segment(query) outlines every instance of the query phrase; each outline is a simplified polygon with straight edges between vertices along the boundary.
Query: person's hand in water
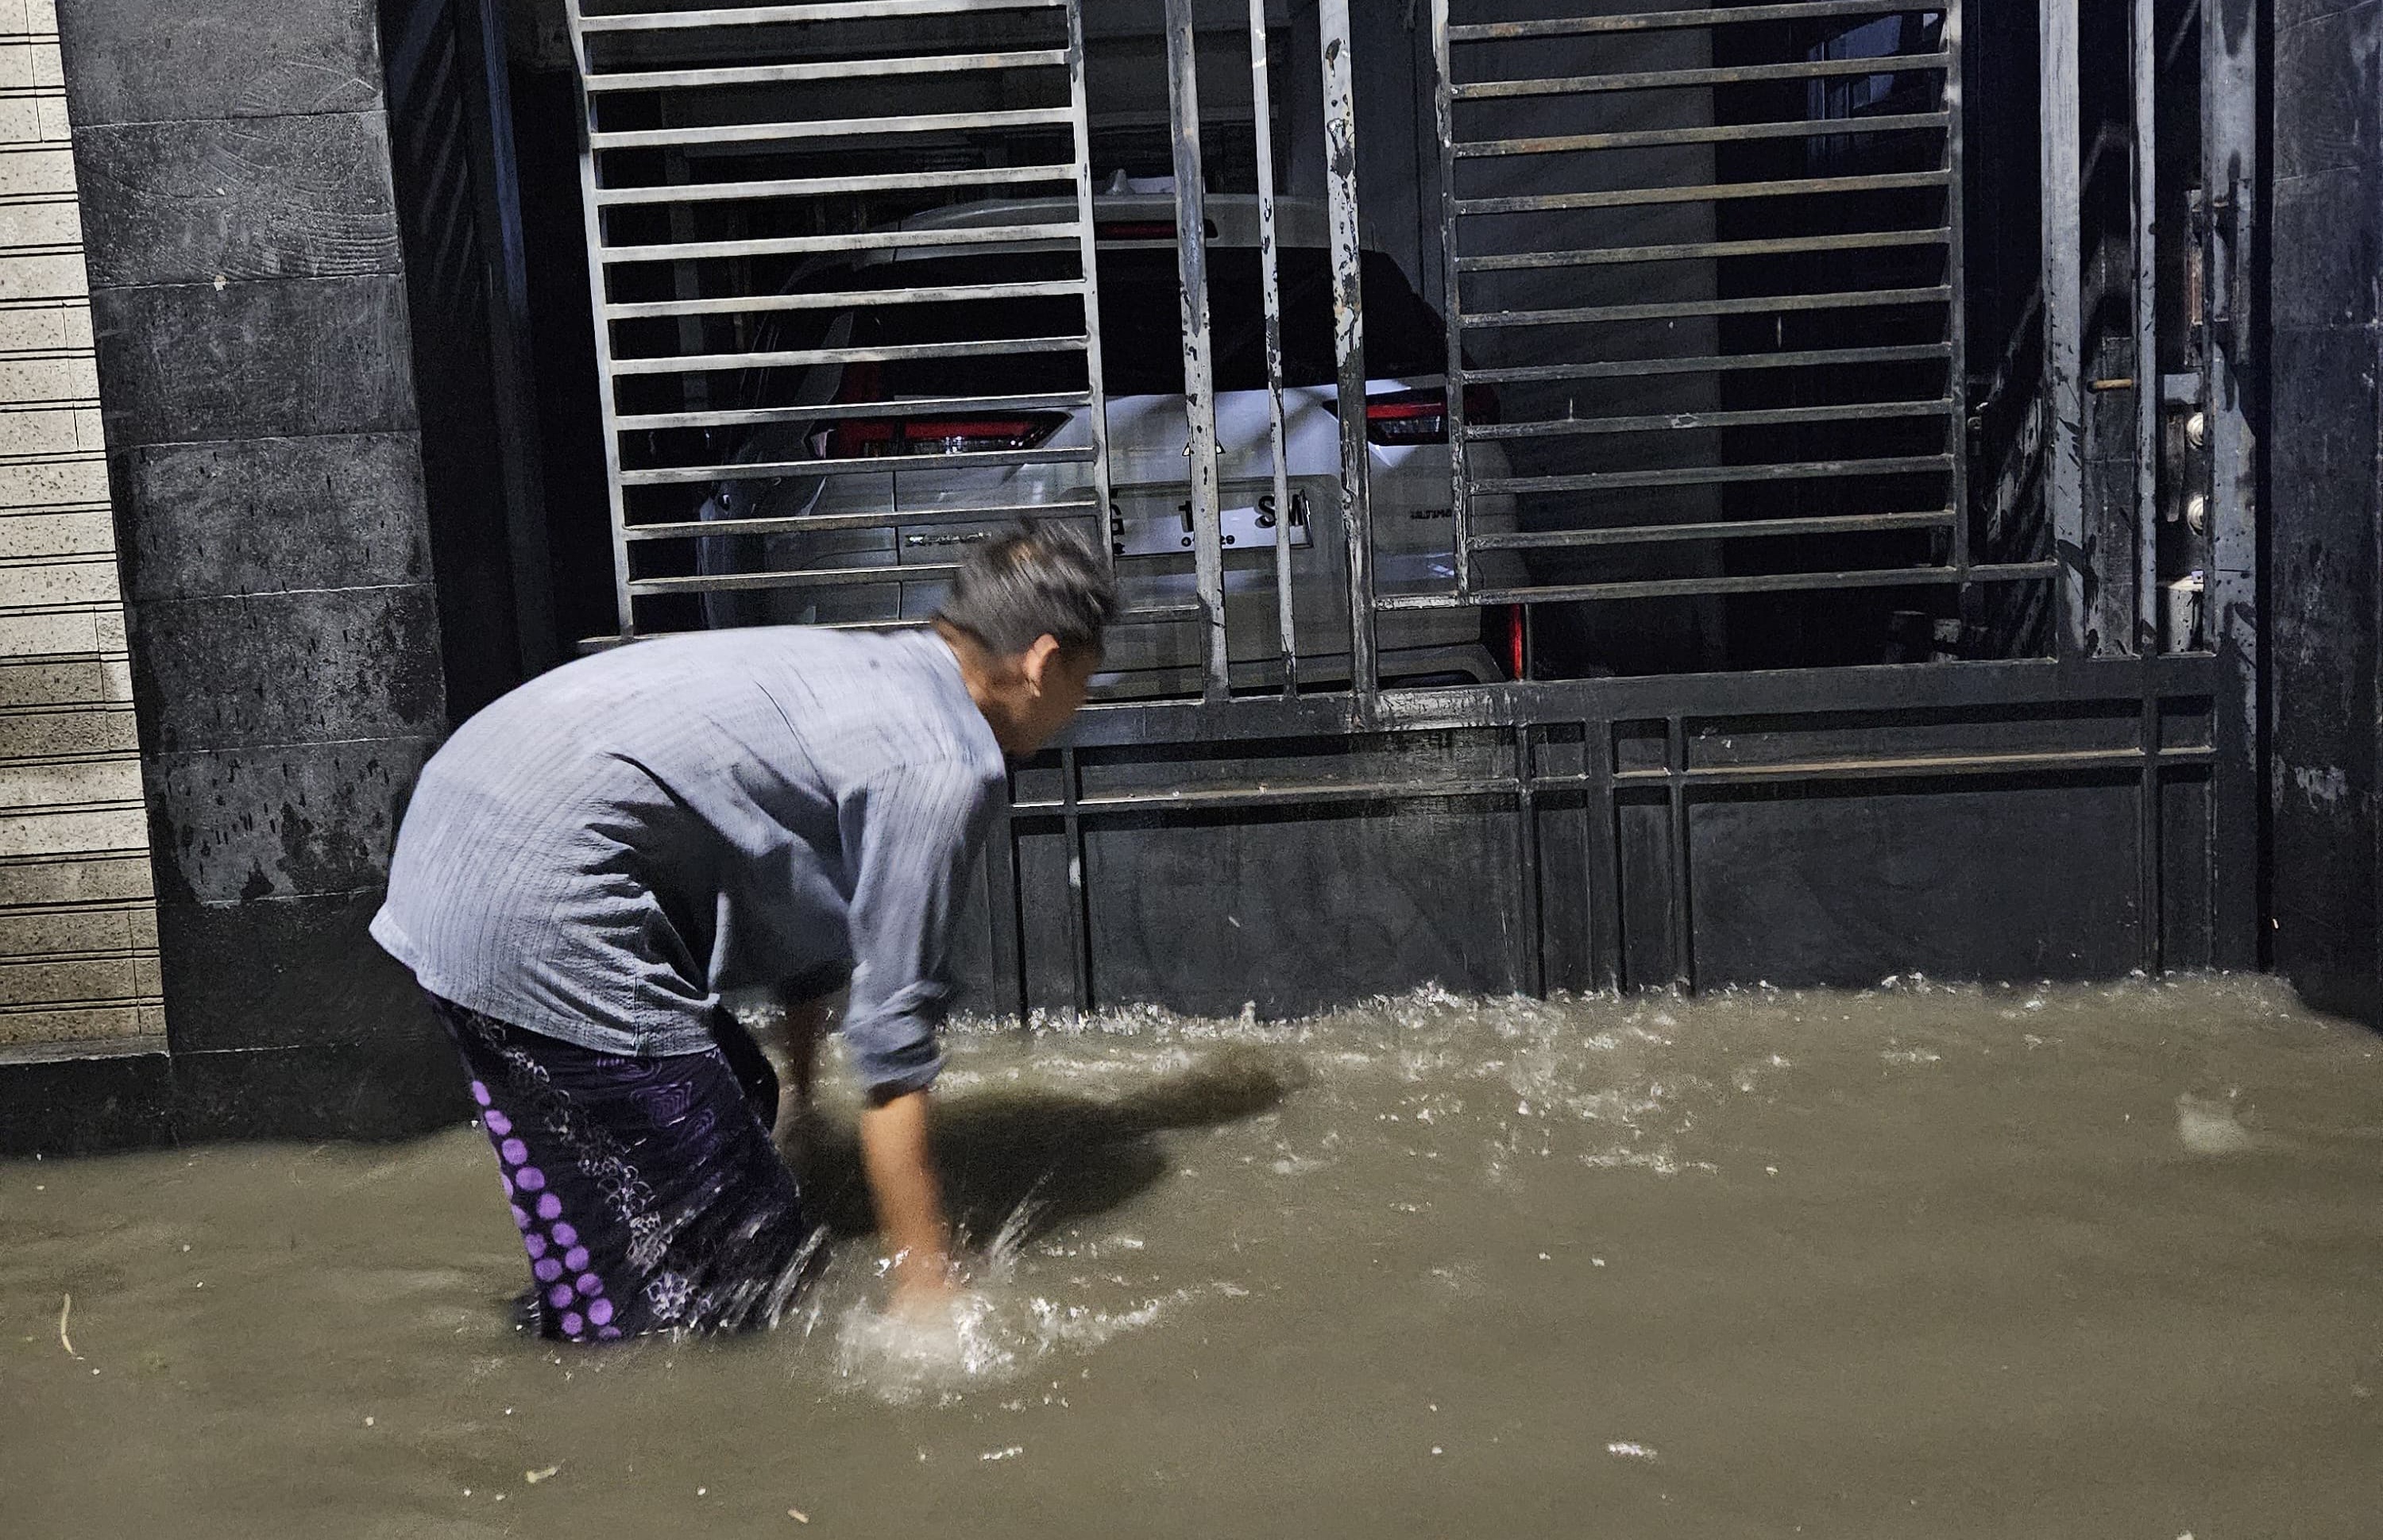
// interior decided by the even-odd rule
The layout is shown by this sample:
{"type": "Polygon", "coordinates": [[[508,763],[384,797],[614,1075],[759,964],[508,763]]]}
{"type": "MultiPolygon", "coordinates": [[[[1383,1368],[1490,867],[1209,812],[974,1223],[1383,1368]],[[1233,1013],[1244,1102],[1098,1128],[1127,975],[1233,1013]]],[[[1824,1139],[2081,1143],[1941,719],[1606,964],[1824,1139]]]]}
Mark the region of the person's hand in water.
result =
{"type": "Polygon", "coordinates": [[[891,1312],[922,1322],[947,1314],[957,1293],[951,1261],[950,1232],[930,1152],[930,1094],[922,1090],[894,1096],[865,1109],[859,1119],[859,1135],[864,1172],[875,1207],[881,1236],[893,1258],[891,1312]]]}

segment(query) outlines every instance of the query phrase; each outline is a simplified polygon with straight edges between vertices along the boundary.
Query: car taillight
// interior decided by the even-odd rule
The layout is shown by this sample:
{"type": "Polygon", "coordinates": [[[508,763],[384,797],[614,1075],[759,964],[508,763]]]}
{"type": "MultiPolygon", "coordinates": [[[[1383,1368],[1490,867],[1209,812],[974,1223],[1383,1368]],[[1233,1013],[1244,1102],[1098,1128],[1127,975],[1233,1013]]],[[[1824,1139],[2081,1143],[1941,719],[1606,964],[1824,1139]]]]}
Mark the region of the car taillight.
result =
{"type": "Polygon", "coordinates": [[[1485,638],[1512,680],[1525,680],[1527,662],[1525,607],[1517,605],[1489,607],[1484,613],[1485,638]]]}
{"type": "MultiPolygon", "coordinates": [[[[1446,393],[1434,389],[1418,389],[1370,395],[1366,403],[1367,437],[1371,442],[1387,447],[1447,442],[1446,393]]],[[[1467,423],[1496,423],[1499,419],[1499,403],[1495,392],[1488,386],[1466,386],[1464,399],[1467,423]]]]}
{"type": "Polygon", "coordinates": [[[824,432],[823,457],[833,459],[943,454],[1035,448],[1048,438],[1067,421],[1065,413],[1032,413],[984,418],[851,419],[833,424],[824,432]]]}

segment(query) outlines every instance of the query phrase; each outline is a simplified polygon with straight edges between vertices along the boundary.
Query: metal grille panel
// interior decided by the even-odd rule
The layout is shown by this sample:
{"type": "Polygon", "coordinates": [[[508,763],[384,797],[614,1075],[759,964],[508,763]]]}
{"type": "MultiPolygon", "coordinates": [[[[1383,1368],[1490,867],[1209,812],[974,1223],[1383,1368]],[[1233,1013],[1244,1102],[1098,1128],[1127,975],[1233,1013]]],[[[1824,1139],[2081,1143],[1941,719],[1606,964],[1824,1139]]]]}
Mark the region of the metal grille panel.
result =
{"type": "Polygon", "coordinates": [[[1966,484],[1961,289],[1959,6],[1820,0],[1493,20],[1461,0],[1433,0],[1458,560],[1447,592],[1387,597],[1384,609],[1955,585],[2054,577],[2050,561],[1974,561],[1966,484]]]}
{"type": "Polygon", "coordinates": [[[583,180],[612,516],[620,634],[768,620],[863,623],[924,613],[965,544],[1026,514],[1105,523],[1108,496],[1080,20],[1068,0],[896,0],[700,7],[574,0],[568,8],[586,115],[583,180]],[[934,472],[964,491],[894,516],[904,456],[932,442],[934,472]],[[905,99],[932,100],[935,111],[905,112],[905,99]]]}

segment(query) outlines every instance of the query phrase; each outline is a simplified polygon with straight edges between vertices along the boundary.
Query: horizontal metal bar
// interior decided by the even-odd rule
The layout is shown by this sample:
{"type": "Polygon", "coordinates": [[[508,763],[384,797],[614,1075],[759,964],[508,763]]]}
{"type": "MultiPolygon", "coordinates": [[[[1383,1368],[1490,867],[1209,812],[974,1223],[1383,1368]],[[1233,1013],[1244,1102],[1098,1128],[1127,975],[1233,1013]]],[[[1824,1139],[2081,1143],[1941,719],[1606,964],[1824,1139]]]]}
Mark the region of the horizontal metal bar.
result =
{"type": "Polygon", "coordinates": [[[675,521],[625,526],[625,538],[635,541],[771,536],[1016,521],[1103,516],[1106,511],[1090,500],[1075,499],[1021,505],[883,510],[846,514],[809,514],[710,521],[675,521]]]}
{"type": "Polygon", "coordinates": [[[949,170],[858,174],[836,177],[779,179],[747,181],[728,180],[599,189],[596,198],[600,206],[666,204],[829,195],[885,191],[905,191],[942,189],[1073,182],[1076,168],[1070,163],[1054,165],[972,167],[949,170]]]}
{"type": "Polygon", "coordinates": [[[1948,285],[1923,288],[1699,300],[1681,302],[1472,314],[1462,316],[1462,325],[1467,328],[1602,324],[1643,320],[1888,307],[1947,302],[1953,295],[1948,285]]]}
{"type": "Polygon", "coordinates": [[[939,474],[967,470],[1090,462],[1095,451],[1089,446],[1076,448],[972,451],[920,456],[855,457],[779,462],[760,462],[622,471],[620,484],[625,487],[690,485],[725,481],[826,478],[851,475],[939,474]]]}
{"type": "Polygon", "coordinates": [[[603,314],[608,320],[790,312],[826,309],[854,309],[895,304],[997,302],[1026,298],[1082,296],[1087,285],[1079,278],[960,286],[940,286],[864,290],[826,290],[692,300],[607,303],[603,314]]]}
{"type": "Polygon", "coordinates": [[[1451,148],[1459,159],[1653,148],[1793,138],[1809,138],[1907,131],[1941,130],[1950,127],[1950,112],[1942,111],[1885,115],[1866,118],[1828,118],[1546,136],[1532,136],[1484,141],[1458,141],[1451,148]]]}
{"type": "Polygon", "coordinates": [[[1466,426],[1467,440],[1537,438],[1599,434],[1706,429],[1951,415],[1957,404],[1947,398],[1927,400],[1862,402],[1812,407],[1583,417],[1466,426]]]}
{"type": "Polygon", "coordinates": [[[1670,580],[1640,580],[1478,591],[1462,599],[1451,595],[1399,595],[1377,600],[1377,610],[1440,610],[1546,602],[1698,597],[1761,592],[1846,589],[2049,580],[2059,575],[2058,562],[2041,562],[1969,568],[1929,567],[1808,573],[1759,574],[1670,580]]]}
{"type": "MultiPolygon", "coordinates": [[[[1438,782],[1417,780],[1155,791],[1148,793],[1119,793],[1078,796],[1072,807],[1083,814],[1216,809],[1306,804],[1389,802],[1515,795],[1520,788],[1515,780],[1505,779],[1438,782]]],[[[1044,816],[1063,812],[1068,805],[1059,800],[1038,799],[1011,804],[1012,815],[1044,816]]]]}
{"type": "Polygon", "coordinates": [[[909,581],[931,581],[948,577],[959,570],[957,563],[924,563],[913,566],[904,565],[631,579],[630,591],[634,596],[648,597],[672,594],[741,591],[797,587],[843,587],[909,581]]]}
{"type": "Polygon", "coordinates": [[[1064,48],[934,55],[908,55],[752,66],[737,66],[589,74],[583,77],[584,89],[593,93],[876,79],[886,79],[1006,69],[1064,67],[1068,59],[1064,48]]]}
{"type": "MultiPolygon", "coordinates": [[[[1722,785],[1825,780],[1896,778],[1951,775],[2002,775],[2076,770],[2139,770],[2147,758],[2139,748],[2024,751],[1973,755],[1937,755],[1797,761],[1691,768],[1679,776],[1687,784],[1722,785]]],[[[1614,770],[1613,783],[1665,784],[1673,778],[1667,770],[1614,770]]],[[[2158,762],[2205,763],[2216,757],[2213,748],[2163,749],[2155,757],[2158,762]]]]}
{"type": "Polygon", "coordinates": [[[1779,255],[1831,251],[1905,248],[1948,244],[1950,229],[1939,228],[1874,231],[1815,237],[1790,237],[1572,250],[1459,258],[1459,272],[1499,271],[1760,255],[1779,255]]]}
{"type": "Polygon", "coordinates": [[[588,137],[590,149],[599,153],[617,149],[674,147],[921,133],[1068,127],[1072,123],[1071,108],[1061,106],[893,116],[878,117],[678,127],[651,129],[594,131],[588,137]]]}
{"type": "Polygon", "coordinates": [[[1480,479],[1473,485],[1475,493],[1592,490],[1660,487],[1734,484],[1836,475],[1922,474],[1950,470],[1953,458],[1948,454],[1746,465],[1728,465],[1480,479]]]}
{"type": "Polygon", "coordinates": [[[1762,22],[1849,16],[1867,16],[1942,11],[1943,5],[1903,0],[1793,0],[1789,3],[1727,6],[1671,11],[1451,26],[1448,31],[1451,44],[1602,33],[1699,29],[1730,23],[1762,22]]]}
{"type": "Polygon", "coordinates": [[[728,9],[630,12],[608,15],[582,15],[580,31],[594,33],[699,30],[710,28],[836,21],[1059,8],[1067,0],[861,0],[858,2],[762,6],[728,9]]]}
{"type": "Polygon", "coordinates": [[[1942,187],[1948,184],[1949,172],[1941,170],[1711,184],[1660,186],[1525,197],[1458,200],[1455,206],[1458,216],[1534,213],[1796,195],[1812,195],[1942,187]]]}
{"type": "Polygon", "coordinates": [[[1623,359],[1583,363],[1506,366],[1465,370],[1463,379],[1482,383],[1558,382],[1603,378],[1634,378],[1648,375],[1687,374],[1785,367],[1818,367],[1950,359],[1950,343],[1922,343],[1876,347],[1667,358],[1623,359]]]}
{"type": "Polygon", "coordinates": [[[1931,54],[1797,61],[1792,63],[1720,68],[1702,68],[1565,77],[1458,83],[1451,90],[1456,102],[1536,96],[1666,89],[1922,71],[1943,71],[1949,66],[1952,55],[1942,51],[1931,54]]]}
{"type": "Polygon", "coordinates": [[[825,236],[759,238],[599,248],[596,255],[606,267],[648,262],[677,262],[737,257],[886,250],[913,250],[1017,242],[1074,242],[1080,227],[1074,219],[1045,224],[870,231],[825,236]]]}
{"type": "Polygon", "coordinates": [[[1081,392],[983,397],[914,398],[861,403],[843,401],[788,407],[717,410],[616,415],[614,426],[619,431],[720,426],[760,426],[864,417],[871,419],[970,413],[994,413],[1081,408],[1089,404],[1089,393],[1081,392]]]}
{"type": "Polygon", "coordinates": [[[1738,538],[1791,537],[1846,533],[1872,533],[1950,526],[1956,517],[1950,509],[1926,511],[1703,522],[1674,524],[1643,524],[1573,530],[1519,531],[1477,535],[1470,542],[1475,549],[1530,549],[1674,543],[1738,538]]]}
{"type": "MultiPolygon", "coordinates": [[[[1083,815],[1218,810],[1269,807],[1480,799],[1592,787],[1599,779],[1584,773],[1558,772],[1526,776],[1481,777],[1448,782],[1415,780],[1253,785],[1102,794],[1077,797],[1071,808],[1083,815]]],[[[1678,779],[1693,786],[1935,776],[2029,774],[2061,770],[2136,770],[2145,758],[2139,749],[2027,751],[1994,754],[1788,761],[1761,765],[1701,767],[1682,771],[1678,779]]],[[[1011,817],[1064,817],[1071,806],[1063,799],[1034,799],[1010,803],[1011,817]]],[[[1673,778],[1668,769],[1612,771],[1610,783],[1665,785],[1673,778]]],[[[2216,757],[2212,749],[2172,749],[2158,752],[2159,762],[2208,763],[2216,757]]]]}
{"type": "Polygon", "coordinates": [[[1080,336],[993,339],[893,345],[864,348],[834,348],[743,353],[704,354],[613,361],[610,371],[614,377],[728,371],[765,367],[787,367],[928,360],[1078,351],[1085,346],[1085,338],[1080,336]]]}

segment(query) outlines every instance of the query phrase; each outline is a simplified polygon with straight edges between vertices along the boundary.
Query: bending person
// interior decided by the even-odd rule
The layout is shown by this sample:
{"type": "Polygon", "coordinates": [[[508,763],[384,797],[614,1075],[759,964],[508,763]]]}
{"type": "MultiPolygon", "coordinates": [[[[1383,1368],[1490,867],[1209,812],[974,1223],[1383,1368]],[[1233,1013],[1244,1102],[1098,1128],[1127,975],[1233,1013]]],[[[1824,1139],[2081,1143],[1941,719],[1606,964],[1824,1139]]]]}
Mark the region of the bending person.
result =
{"type": "MultiPolygon", "coordinates": [[[[1004,754],[1033,753],[1081,706],[1117,598],[1104,562],[1068,533],[1043,526],[992,541],[973,553],[930,632],[874,634],[768,628],[642,641],[566,665],[515,690],[468,721],[427,764],[405,815],[374,938],[412,970],[461,1053],[528,1254],[543,1335],[581,1340],[767,1324],[798,1286],[815,1243],[794,1179],[772,1140],[779,1093],[769,1062],[720,1003],[722,990],[776,985],[798,1023],[819,1019],[809,1002],[848,984],[842,1030],[869,1097],[860,1126],[864,1172],[895,1265],[896,1305],[932,1304],[950,1288],[949,1233],[929,1152],[928,1090],[941,1066],[935,1035],[952,991],[945,970],[961,886],[1002,794],[1004,754]]],[[[797,1094],[808,1091],[809,1041],[796,1041],[797,1094]]]]}

